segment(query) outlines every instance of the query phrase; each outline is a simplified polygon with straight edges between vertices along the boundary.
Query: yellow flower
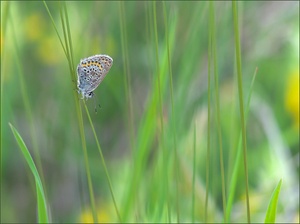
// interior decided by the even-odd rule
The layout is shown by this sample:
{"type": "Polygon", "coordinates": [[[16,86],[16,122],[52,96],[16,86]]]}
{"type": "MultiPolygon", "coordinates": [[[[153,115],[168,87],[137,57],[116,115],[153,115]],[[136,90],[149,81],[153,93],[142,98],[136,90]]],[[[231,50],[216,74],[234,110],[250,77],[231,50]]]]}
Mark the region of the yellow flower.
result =
{"type": "MultiPolygon", "coordinates": [[[[115,221],[111,219],[110,211],[105,207],[99,207],[101,208],[97,208],[96,214],[97,212],[97,218],[99,223],[107,223],[115,221]]],[[[94,223],[94,221],[92,211],[90,208],[85,208],[81,214],[80,214],[79,218],[79,222],[84,223],[94,223]]]]}
{"type": "Polygon", "coordinates": [[[41,38],[45,34],[44,29],[45,31],[45,22],[44,17],[40,14],[35,13],[31,15],[24,21],[24,27],[25,33],[27,37],[30,41],[35,41],[41,38]]]}
{"type": "Polygon", "coordinates": [[[45,63],[50,65],[55,64],[61,61],[62,60],[63,52],[62,48],[60,46],[56,36],[49,36],[40,40],[39,43],[37,50],[37,53],[41,61],[45,63]]]}
{"type": "Polygon", "coordinates": [[[105,37],[99,36],[97,35],[93,37],[90,42],[91,44],[90,48],[93,49],[93,54],[99,54],[99,52],[102,54],[108,54],[112,56],[112,58],[115,54],[116,50],[116,43],[113,37],[114,36],[108,35],[105,37]]]}
{"type": "Polygon", "coordinates": [[[290,113],[293,118],[295,124],[299,129],[299,69],[298,71],[294,71],[290,76],[288,80],[287,85],[286,95],[285,102],[286,110],[290,113]]]}

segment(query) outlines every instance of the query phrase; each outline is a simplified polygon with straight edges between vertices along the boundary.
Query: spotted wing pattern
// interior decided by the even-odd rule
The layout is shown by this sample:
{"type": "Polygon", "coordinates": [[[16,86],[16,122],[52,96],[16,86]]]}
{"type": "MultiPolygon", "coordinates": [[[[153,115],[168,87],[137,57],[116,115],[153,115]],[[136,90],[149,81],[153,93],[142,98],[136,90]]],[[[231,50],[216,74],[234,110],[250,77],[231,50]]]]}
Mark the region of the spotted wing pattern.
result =
{"type": "Polygon", "coordinates": [[[83,98],[90,98],[93,96],[93,92],[99,85],[103,80],[112,66],[113,62],[113,60],[110,56],[106,55],[95,55],[81,60],[77,68],[78,84],[77,82],[78,92],[81,93],[83,98]]]}

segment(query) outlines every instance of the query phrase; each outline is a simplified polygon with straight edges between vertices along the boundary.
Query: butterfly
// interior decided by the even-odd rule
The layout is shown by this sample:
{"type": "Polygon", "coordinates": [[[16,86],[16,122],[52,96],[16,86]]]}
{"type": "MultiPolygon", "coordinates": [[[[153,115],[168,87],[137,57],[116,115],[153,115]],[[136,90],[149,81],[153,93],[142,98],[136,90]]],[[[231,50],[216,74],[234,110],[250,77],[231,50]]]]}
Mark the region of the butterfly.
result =
{"type": "Polygon", "coordinates": [[[106,55],[94,55],[80,60],[80,62],[77,67],[77,83],[78,93],[82,95],[82,99],[86,99],[90,98],[94,96],[94,92],[93,92],[99,85],[103,80],[109,71],[112,66],[113,62],[113,60],[110,56],[106,55]]]}

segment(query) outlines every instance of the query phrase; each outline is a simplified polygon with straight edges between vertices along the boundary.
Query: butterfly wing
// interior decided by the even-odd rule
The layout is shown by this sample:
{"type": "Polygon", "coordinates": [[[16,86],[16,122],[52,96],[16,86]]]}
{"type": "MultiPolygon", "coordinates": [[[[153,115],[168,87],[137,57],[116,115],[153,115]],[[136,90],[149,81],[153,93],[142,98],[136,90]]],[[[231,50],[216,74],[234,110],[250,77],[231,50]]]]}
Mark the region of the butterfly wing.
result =
{"type": "Polygon", "coordinates": [[[90,93],[96,89],[103,80],[109,71],[112,66],[113,62],[112,58],[106,55],[96,55],[84,59],[80,61],[80,65],[79,63],[77,70],[78,80],[78,89],[85,95],[89,94],[90,93]]]}

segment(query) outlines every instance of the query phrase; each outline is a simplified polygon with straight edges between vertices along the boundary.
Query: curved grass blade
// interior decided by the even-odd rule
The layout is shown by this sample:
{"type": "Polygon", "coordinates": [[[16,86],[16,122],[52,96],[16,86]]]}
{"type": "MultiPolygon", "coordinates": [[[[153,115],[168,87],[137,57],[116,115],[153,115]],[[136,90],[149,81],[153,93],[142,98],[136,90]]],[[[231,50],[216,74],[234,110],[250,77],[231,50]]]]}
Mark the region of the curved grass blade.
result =
{"type": "Polygon", "coordinates": [[[268,207],[265,219],[265,223],[275,223],[276,215],[277,205],[280,191],[282,182],[282,179],[281,179],[274,190],[270,201],[268,207]]]}
{"type": "Polygon", "coordinates": [[[47,211],[46,200],[42,184],[41,179],[38,172],[34,162],[22,138],[16,129],[9,123],[10,127],[19,146],[27,163],[29,166],[31,171],[34,176],[35,181],[36,185],[37,197],[38,217],[38,222],[41,223],[49,223],[47,211]]]}

